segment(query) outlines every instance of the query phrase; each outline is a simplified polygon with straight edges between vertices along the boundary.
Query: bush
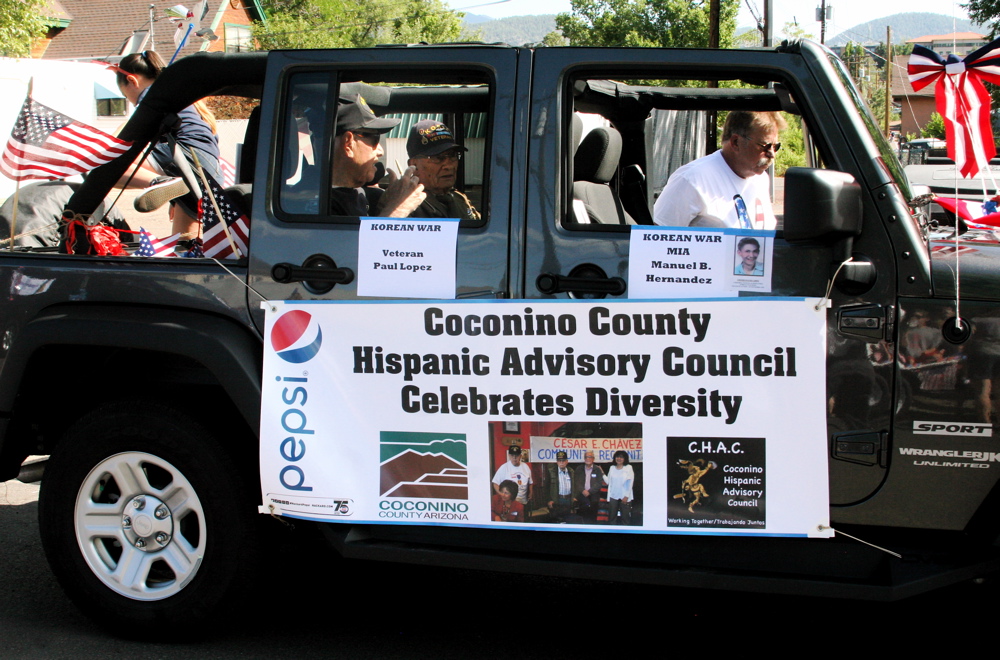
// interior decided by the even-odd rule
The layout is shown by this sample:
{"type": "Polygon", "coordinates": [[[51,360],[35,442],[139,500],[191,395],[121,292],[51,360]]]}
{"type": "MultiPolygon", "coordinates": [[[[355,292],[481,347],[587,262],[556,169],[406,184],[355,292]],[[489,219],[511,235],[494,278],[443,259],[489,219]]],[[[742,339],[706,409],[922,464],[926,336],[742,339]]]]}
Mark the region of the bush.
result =
{"type": "Polygon", "coordinates": [[[934,112],[928,122],[922,130],[921,128],[921,136],[925,138],[932,138],[945,139],[946,134],[943,118],[939,113],[934,112]]]}

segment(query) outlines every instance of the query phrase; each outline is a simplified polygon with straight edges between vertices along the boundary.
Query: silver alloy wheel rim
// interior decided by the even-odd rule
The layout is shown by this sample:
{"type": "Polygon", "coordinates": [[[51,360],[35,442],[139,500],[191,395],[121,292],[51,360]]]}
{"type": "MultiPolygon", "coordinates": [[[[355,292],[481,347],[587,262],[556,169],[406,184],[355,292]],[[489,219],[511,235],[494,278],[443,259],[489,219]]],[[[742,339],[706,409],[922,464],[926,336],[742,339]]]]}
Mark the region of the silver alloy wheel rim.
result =
{"type": "Polygon", "coordinates": [[[203,507],[192,485],[178,469],[165,460],[147,453],[127,452],[108,457],[95,466],[84,480],[76,499],[74,525],[78,544],[88,566],[103,584],[117,593],[136,600],[149,601],[163,600],[179,592],[193,579],[201,564],[206,541],[203,507]]]}

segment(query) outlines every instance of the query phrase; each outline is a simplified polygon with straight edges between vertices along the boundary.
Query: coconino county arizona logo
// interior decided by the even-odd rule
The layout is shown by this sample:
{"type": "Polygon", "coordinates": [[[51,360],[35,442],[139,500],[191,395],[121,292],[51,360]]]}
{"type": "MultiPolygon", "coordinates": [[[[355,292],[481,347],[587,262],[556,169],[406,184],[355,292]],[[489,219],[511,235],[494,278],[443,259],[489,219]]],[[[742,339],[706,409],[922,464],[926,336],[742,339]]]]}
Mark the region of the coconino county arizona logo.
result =
{"type": "Polygon", "coordinates": [[[322,343],[322,330],[311,314],[301,310],[295,310],[287,313],[278,318],[271,329],[271,344],[274,351],[280,358],[289,363],[300,364],[308,361],[317,355],[322,343]]]}
{"type": "Polygon", "coordinates": [[[382,497],[447,499],[468,500],[467,446],[465,434],[454,434],[419,432],[397,432],[381,431],[380,436],[380,493],[382,497]]]}

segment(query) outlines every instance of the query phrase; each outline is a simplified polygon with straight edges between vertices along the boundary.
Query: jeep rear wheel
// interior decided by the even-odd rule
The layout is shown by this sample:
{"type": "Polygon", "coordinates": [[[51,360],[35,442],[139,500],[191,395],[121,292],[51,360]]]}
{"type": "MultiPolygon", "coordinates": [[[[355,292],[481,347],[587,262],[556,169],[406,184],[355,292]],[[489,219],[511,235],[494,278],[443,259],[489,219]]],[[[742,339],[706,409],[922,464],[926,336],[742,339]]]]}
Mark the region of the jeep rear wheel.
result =
{"type": "Polygon", "coordinates": [[[254,558],[252,535],[254,504],[228,455],[196,421],[165,406],[144,402],[115,404],[95,411],[73,426],[53,454],[42,483],[39,504],[40,528],[47,559],[66,592],[84,612],[118,635],[170,639],[197,634],[243,582],[254,558]]]}

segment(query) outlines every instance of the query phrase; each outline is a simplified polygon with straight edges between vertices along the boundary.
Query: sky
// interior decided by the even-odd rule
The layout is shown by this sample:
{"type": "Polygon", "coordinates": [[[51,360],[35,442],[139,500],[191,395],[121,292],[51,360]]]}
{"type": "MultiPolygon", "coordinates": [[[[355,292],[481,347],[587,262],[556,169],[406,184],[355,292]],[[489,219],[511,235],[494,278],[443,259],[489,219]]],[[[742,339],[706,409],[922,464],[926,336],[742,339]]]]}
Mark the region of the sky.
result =
{"type": "MultiPolygon", "coordinates": [[[[570,0],[507,0],[500,2],[488,3],[475,0],[451,0],[450,4],[453,9],[498,18],[522,15],[555,14],[570,11],[570,0]]],[[[815,21],[815,10],[819,5],[818,0],[774,0],[774,14],[775,38],[779,37],[784,24],[796,20],[805,31],[818,37],[821,25],[815,21]]],[[[828,0],[828,5],[833,7],[833,19],[827,23],[827,37],[834,36],[845,30],[880,16],[870,8],[872,0],[828,0]]],[[[966,19],[968,14],[957,3],[946,0],[906,0],[906,11],[936,13],[966,19]]],[[[740,27],[751,27],[755,25],[751,12],[746,8],[747,0],[743,0],[738,23],[740,27]]],[[[764,0],[750,0],[762,11],[764,0]]],[[[888,11],[882,15],[887,16],[898,12],[888,11]]]]}

